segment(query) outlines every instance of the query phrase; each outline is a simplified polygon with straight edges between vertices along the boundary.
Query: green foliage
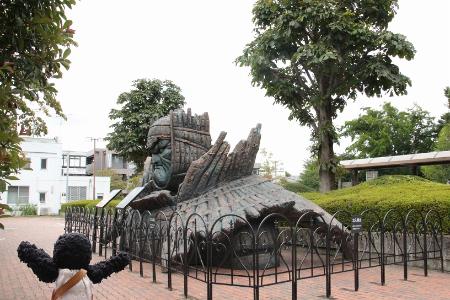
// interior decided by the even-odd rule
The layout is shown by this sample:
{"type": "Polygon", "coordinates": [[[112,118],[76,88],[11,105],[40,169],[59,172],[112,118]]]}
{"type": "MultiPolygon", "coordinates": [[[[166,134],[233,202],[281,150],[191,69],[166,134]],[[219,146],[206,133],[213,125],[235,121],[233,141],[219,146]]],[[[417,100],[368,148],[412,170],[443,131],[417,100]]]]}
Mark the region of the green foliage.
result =
{"type": "Polygon", "coordinates": [[[26,161],[21,151],[20,144],[21,140],[18,135],[17,124],[25,131],[37,135],[48,133],[44,120],[38,114],[49,115],[49,110],[54,110],[56,114],[64,117],[60,104],[56,99],[57,91],[52,79],[62,77],[62,68],[68,69],[70,62],[68,58],[71,46],[76,45],[72,37],[74,32],[70,27],[72,22],[66,18],[64,10],[75,4],[75,0],[48,0],[44,1],[2,1],[0,5],[0,146],[0,192],[6,189],[7,180],[13,180],[10,175],[18,173],[21,168],[25,166],[26,161]]]}
{"type": "Polygon", "coordinates": [[[141,173],[134,174],[131,178],[128,179],[127,184],[127,189],[128,191],[132,191],[135,188],[141,186],[142,176],[143,178],[143,172],[139,172],[141,173]]]}
{"type": "MultiPolygon", "coordinates": [[[[445,222],[444,225],[445,232],[450,232],[450,220],[448,217],[450,214],[450,185],[447,185],[431,182],[420,177],[412,176],[383,176],[371,181],[366,182],[353,187],[337,190],[325,194],[315,193],[301,193],[304,197],[311,200],[332,214],[342,209],[346,209],[355,214],[361,212],[366,209],[375,209],[382,217],[389,209],[394,209],[404,215],[411,209],[415,209],[421,212],[433,209],[439,212],[445,222]]],[[[348,224],[350,221],[344,218],[342,221],[348,224]]],[[[366,221],[370,223],[377,221],[373,219],[366,221]]]]}
{"type": "MultiPolygon", "coordinates": [[[[450,165],[446,165],[426,166],[421,167],[421,170],[425,177],[433,181],[444,183],[447,183],[448,180],[450,180],[450,165]]],[[[446,151],[450,150],[450,122],[442,128],[439,134],[435,150],[438,151],[446,151]]]]}
{"type": "MultiPolygon", "coordinates": [[[[66,211],[64,210],[68,207],[73,207],[71,208],[77,207],[92,208],[96,206],[100,201],[101,200],[79,200],[75,201],[72,201],[67,203],[63,203],[61,206],[61,211],[66,211]]],[[[123,199],[115,199],[108,203],[106,207],[114,207],[123,199]]]]}
{"type": "Polygon", "coordinates": [[[162,81],[157,79],[150,80],[144,79],[138,79],[133,82],[133,90],[120,94],[116,103],[122,107],[119,109],[112,109],[108,117],[115,122],[112,126],[113,131],[107,135],[108,148],[115,151],[128,160],[133,161],[136,165],[138,171],[141,171],[145,160],[148,155],[148,151],[146,145],[148,132],[149,128],[156,119],[166,115],[172,110],[183,107],[185,103],[184,98],[179,87],[169,80],[162,81]]]}
{"type": "Polygon", "coordinates": [[[96,175],[99,176],[103,176],[110,177],[110,189],[113,190],[118,189],[125,190],[127,187],[127,182],[123,180],[121,175],[117,173],[110,169],[103,169],[105,170],[100,170],[96,171],[96,175]]]}
{"type": "Polygon", "coordinates": [[[437,128],[433,118],[429,113],[416,105],[412,108],[405,111],[400,111],[388,102],[383,105],[381,110],[369,108],[364,108],[365,113],[357,118],[346,122],[342,129],[342,136],[351,137],[353,143],[346,149],[347,153],[359,158],[399,155],[415,153],[423,153],[432,151],[437,135],[437,128]]]}
{"type": "Polygon", "coordinates": [[[37,206],[33,204],[27,204],[25,205],[21,205],[18,210],[21,211],[23,216],[26,216],[37,215],[37,206]]]}
{"type": "Polygon", "coordinates": [[[402,35],[391,32],[387,29],[396,12],[397,0],[362,1],[358,0],[306,0],[300,1],[294,0],[276,1],[258,0],[253,9],[253,19],[256,35],[255,39],[246,46],[243,53],[236,61],[240,66],[249,66],[253,84],[265,89],[267,95],[290,110],[290,118],[312,128],[312,137],[316,142],[316,149],[319,161],[322,190],[330,188],[337,164],[334,155],[333,144],[338,139],[332,122],[339,112],[343,110],[348,100],[354,99],[361,93],[370,96],[381,96],[384,92],[398,95],[405,94],[410,81],[393,62],[393,57],[413,59],[415,51],[413,45],[402,35]]]}
{"type": "MultiPolygon", "coordinates": [[[[12,210],[8,205],[4,204],[1,204],[0,202],[0,216],[1,218],[4,214],[4,211],[12,211],[12,210]]],[[[0,225],[0,229],[4,229],[4,226],[1,222],[0,225]]]]}
{"type": "Polygon", "coordinates": [[[303,165],[304,169],[299,178],[299,183],[307,188],[308,188],[313,191],[318,191],[319,189],[319,172],[318,163],[316,158],[309,158],[303,165]]]}
{"type": "Polygon", "coordinates": [[[285,189],[295,193],[311,192],[316,191],[308,186],[307,186],[302,183],[298,181],[296,182],[288,181],[288,180],[284,178],[280,178],[279,183],[285,189]]]}
{"type": "Polygon", "coordinates": [[[447,112],[444,113],[438,121],[438,131],[440,132],[445,125],[450,124],[450,87],[446,87],[444,90],[444,95],[447,99],[447,108],[448,108],[447,112]]]}

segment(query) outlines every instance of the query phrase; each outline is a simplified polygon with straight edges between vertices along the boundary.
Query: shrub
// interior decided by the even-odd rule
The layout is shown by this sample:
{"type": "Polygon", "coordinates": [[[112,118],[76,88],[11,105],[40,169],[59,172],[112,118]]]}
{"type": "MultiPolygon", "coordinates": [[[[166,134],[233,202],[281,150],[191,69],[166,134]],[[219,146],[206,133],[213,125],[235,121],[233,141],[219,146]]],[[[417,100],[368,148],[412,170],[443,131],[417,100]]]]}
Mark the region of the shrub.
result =
{"type": "MultiPolygon", "coordinates": [[[[0,217],[2,217],[4,215],[5,211],[12,211],[12,209],[6,204],[1,204],[0,202],[0,217]]],[[[0,229],[4,229],[4,226],[1,222],[0,225],[0,229]]]]}
{"type": "Polygon", "coordinates": [[[22,212],[22,215],[26,216],[37,215],[37,206],[32,204],[24,204],[26,205],[21,205],[18,210],[22,212]]]}
{"type": "MultiPolygon", "coordinates": [[[[79,200],[70,202],[66,203],[63,203],[61,206],[61,211],[66,211],[64,210],[68,207],[77,207],[92,208],[96,206],[100,201],[101,200],[79,200]]],[[[112,200],[106,207],[114,207],[123,199],[114,199],[116,200],[112,200]]]]}
{"type": "Polygon", "coordinates": [[[68,207],[85,207],[90,204],[92,204],[95,206],[98,202],[99,204],[100,200],[76,200],[78,201],[73,201],[61,204],[61,210],[63,211],[68,207]]]}
{"type": "MultiPolygon", "coordinates": [[[[422,213],[432,209],[438,212],[442,219],[444,232],[450,233],[450,185],[435,183],[419,177],[413,176],[398,176],[383,176],[375,180],[366,182],[356,186],[334,191],[324,194],[316,193],[301,193],[304,197],[311,200],[332,214],[340,210],[345,209],[354,214],[360,213],[366,209],[372,209],[378,212],[382,218],[387,211],[394,208],[398,213],[405,215],[409,210],[414,209],[422,213]]],[[[374,214],[368,214],[366,218],[366,224],[370,224],[375,222],[376,218],[374,214]]],[[[346,224],[350,223],[349,217],[340,216],[339,220],[346,224]]],[[[413,221],[417,221],[419,217],[413,215],[413,221]]]]}
{"type": "Polygon", "coordinates": [[[280,185],[287,190],[288,190],[295,193],[312,192],[315,191],[314,189],[310,187],[305,185],[299,181],[293,182],[291,182],[283,178],[281,178],[279,182],[280,185]]]}

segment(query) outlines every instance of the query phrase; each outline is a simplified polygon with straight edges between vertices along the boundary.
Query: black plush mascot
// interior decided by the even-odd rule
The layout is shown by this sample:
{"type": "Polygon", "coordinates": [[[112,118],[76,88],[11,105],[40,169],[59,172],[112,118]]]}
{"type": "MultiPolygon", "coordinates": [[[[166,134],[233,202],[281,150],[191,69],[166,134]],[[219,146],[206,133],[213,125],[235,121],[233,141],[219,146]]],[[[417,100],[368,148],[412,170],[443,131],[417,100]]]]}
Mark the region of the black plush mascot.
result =
{"type": "Polygon", "coordinates": [[[35,245],[28,242],[21,242],[17,250],[19,259],[27,265],[41,281],[48,283],[56,282],[56,288],[52,297],[54,299],[58,298],[63,299],[92,299],[92,283],[97,284],[115,272],[121,271],[129,264],[130,260],[127,254],[121,253],[106,260],[93,265],[89,264],[92,258],[91,251],[91,244],[87,237],[78,233],[67,233],[60,236],[54,245],[53,258],[48,255],[43,249],[38,249],[35,245]]]}

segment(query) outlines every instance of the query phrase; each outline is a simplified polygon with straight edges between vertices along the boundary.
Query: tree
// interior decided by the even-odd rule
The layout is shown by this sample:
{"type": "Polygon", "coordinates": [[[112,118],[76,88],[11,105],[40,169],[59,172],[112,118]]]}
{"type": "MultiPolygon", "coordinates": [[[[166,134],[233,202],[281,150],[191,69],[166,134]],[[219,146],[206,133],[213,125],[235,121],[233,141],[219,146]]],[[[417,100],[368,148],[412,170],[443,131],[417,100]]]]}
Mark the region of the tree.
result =
{"type": "Polygon", "coordinates": [[[290,110],[290,119],[295,119],[312,129],[312,136],[316,144],[315,151],[319,159],[320,191],[327,191],[332,188],[337,164],[333,149],[333,145],[337,138],[333,122],[338,113],[342,111],[348,100],[354,99],[361,93],[370,96],[381,96],[384,92],[398,95],[405,94],[410,81],[392,61],[392,57],[413,59],[415,51],[413,45],[402,35],[391,32],[386,29],[396,13],[397,0],[258,0],[253,9],[253,19],[256,35],[255,39],[245,47],[243,54],[235,61],[242,66],[249,66],[253,84],[265,89],[267,95],[290,110]]]}
{"type": "Polygon", "coordinates": [[[156,119],[166,115],[172,110],[183,107],[185,103],[184,98],[179,87],[169,80],[162,81],[157,79],[150,80],[146,79],[138,79],[133,82],[133,90],[120,94],[116,103],[123,106],[119,109],[112,109],[108,117],[115,122],[112,126],[113,131],[107,135],[108,148],[115,151],[126,159],[135,162],[138,172],[142,170],[144,162],[149,153],[146,147],[147,137],[149,128],[156,119]]]}
{"type": "Polygon", "coordinates": [[[400,111],[388,102],[383,105],[381,110],[369,108],[364,108],[365,113],[357,118],[346,122],[342,129],[342,136],[350,137],[353,143],[346,149],[347,153],[359,158],[399,155],[418,153],[423,153],[433,151],[438,132],[434,119],[428,112],[416,105],[412,108],[405,111],[400,111]]]}
{"type": "MultiPolygon", "coordinates": [[[[447,99],[447,106],[448,110],[442,115],[438,121],[437,128],[439,133],[435,148],[436,151],[446,151],[450,150],[450,87],[446,87],[444,90],[444,95],[447,99]]],[[[447,183],[450,178],[450,165],[438,165],[434,166],[422,166],[421,171],[427,179],[434,181],[443,183],[447,183]]]]}
{"type": "Polygon", "coordinates": [[[262,148],[260,152],[262,156],[261,173],[263,177],[270,179],[272,179],[276,170],[276,167],[277,161],[273,160],[273,153],[264,148],[262,148]]]}
{"type": "Polygon", "coordinates": [[[307,187],[314,191],[315,191],[319,190],[319,186],[320,186],[318,161],[317,158],[313,157],[305,161],[304,166],[303,164],[304,169],[300,175],[299,177],[299,181],[302,185],[307,187]]]}
{"type": "Polygon", "coordinates": [[[7,180],[15,179],[14,175],[27,163],[19,145],[21,141],[17,129],[19,125],[23,131],[30,132],[36,135],[48,133],[46,125],[40,114],[49,115],[52,109],[56,114],[64,117],[60,103],[56,100],[57,91],[51,79],[62,77],[62,67],[68,70],[70,62],[68,58],[71,46],[76,45],[73,39],[74,30],[70,28],[72,22],[65,17],[65,9],[70,8],[75,4],[75,0],[45,0],[41,1],[0,1],[0,8],[0,152],[0,191],[5,191],[7,180]]]}
{"type": "Polygon", "coordinates": [[[127,182],[123,180],[121,175],[110,169],[105,169],[103,170],[97,170],[96,173],[97,176],[101,176],[110,177],[110,189],[113,190],[118,189],[125,190],[127,187],[127,182]]]}
{"type": "Polygon", "coordinates": [[[447,99],[447,108],[448,108],[447,112],[444,113],[438,121],[438,132],[440,132],[445,125],[450,123],[450,87],[446,87],[444,90],[444,94],[447,99]]]}

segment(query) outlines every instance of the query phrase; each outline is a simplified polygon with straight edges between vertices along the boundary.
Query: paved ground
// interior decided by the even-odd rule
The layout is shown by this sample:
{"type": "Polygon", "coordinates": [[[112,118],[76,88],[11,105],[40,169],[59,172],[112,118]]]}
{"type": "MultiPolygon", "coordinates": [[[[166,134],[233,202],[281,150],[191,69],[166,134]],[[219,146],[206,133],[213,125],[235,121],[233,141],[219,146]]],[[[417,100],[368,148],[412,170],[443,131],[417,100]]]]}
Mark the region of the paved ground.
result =
{"type": "MultiPolygon", "coordinates": [[[[30,269],[18,260],[16,249],[21,240],[26,240],[35,243],[51,254],[54,242],[59,234],[63,233],[64,219],[55,217],[18,217],[14,218],[2,218],[2,222],[6,228],[5,232],[0,230],[0,299],[49,299],[54,285],[39,282],[30,269]]],[[[348,273],[333,275],[332,284],[332,299],[450,299],[450,274],[444,274],[431,270],[428,277],[423,277],[423,270],[410,268],[410,281],[403,281],[402,268],[390,265],[387,269],[387,285],[382,287],[379,283],[379,269],[362,270],[360,274],[360,289],[357,293],[353,291],[353,273],[348,273]]],[[[160,273],[158,267],[157,283],[152,283],[150,266],[144,266],[144,278],[139,277],[138,263],[135,263],[133,273],[127,270],[113,276],[95,287],[94,294],[96,299],[183,299],[183,278],[177,274],[173,276],[173,291],[168,291],[167,286],[167,275],[160,273]]],[[[300,299],[314,299],[325,298],[325,277],[316,278],[300,281],[298,294],[300,299]]],[[[214,286],[213,291],[214,299],[252,299],[252,290],[244,288],[219,286],[214,286]]],[[[290,283],[261,288],[261,299],[291,299],[290,283]]],[[[189,280],[189,299],[206,299],[206,288],[204,284],[194,280],[189,280]]],[[[103,259],[94,254],[94,262],[103,259]]]]}

